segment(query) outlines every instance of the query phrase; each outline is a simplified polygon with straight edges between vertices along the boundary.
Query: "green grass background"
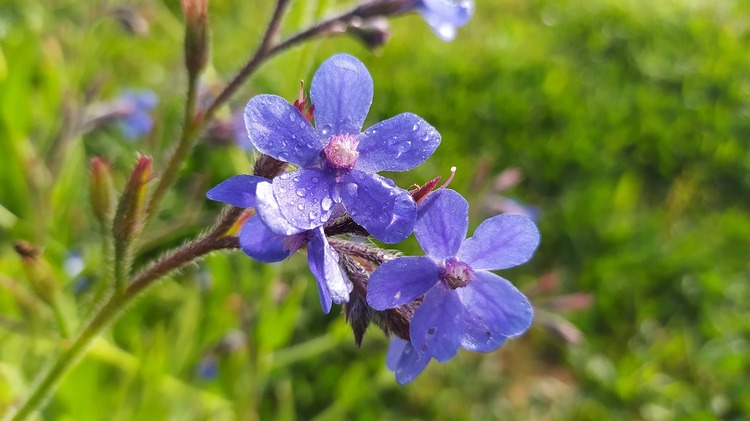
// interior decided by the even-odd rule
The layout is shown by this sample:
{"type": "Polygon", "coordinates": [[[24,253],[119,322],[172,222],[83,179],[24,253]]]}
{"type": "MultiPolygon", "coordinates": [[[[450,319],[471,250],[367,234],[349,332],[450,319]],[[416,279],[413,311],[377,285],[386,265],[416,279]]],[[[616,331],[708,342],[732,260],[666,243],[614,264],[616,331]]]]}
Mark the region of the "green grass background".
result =
{"type": "MultiPolygon", "coordinates": [[[[452,186],[470,199],[472,228],[491,213],[483,204],[497,173],[517,166],[526,176],[509,194],[540,209],[541,246],[531,263],[503,274],[527,290],[550,272],[559,279],[560,293],[586,292],[594,297],[590,308],[566,315],[585,335],[578,345],[567,344],[541,325],[486,356],[462,352],[446,365],[433,362],[414,383],[401,388],[383,365],[387,338],[372,329],[358,350],[339,310],[321,315],[316,289],[303,255],[277,265],[260,265],[238,252],[215,254],[160,283],[128,309],[64,380],[41,416],[46,419],[357,419],[742,420],[750,415],[750,213],[750,4],[741,1],[679,0],[478,0],[476,17],[451,44],[439,41],[416,14],[391,20],[392,40],[375,53],[343,35],[290,50],[265,65],[223,112],[225,116],[259,92],[295,98],[300,78],[309,81],[317,65],[335,52],[349,52],[364,61],[374,77],[375,95],[368,125],[407,110],[423,117],[439,130],[444,139],[437,153],[417,170],[393,176],[403,188],[459,168],[452,186]],[[218,363],[217,378],[199,377],[198,366],[212,356],[218,363]]],[[[61,345],[52,312],[35,298],[12,244],[22,239],[40,247],[66,316],[74,330],[92,307],[92,292],[77,293],[62,265],[71,249],[83,255],[86,278],[95,286],[106,264],[97,227],[88,204],[88,159],[98,154],[110,161],[116,188],[121,189],[138,151],[154,156],[156,174],[179,133],[185,78],[182,68],[182,17],[178,1],[99,1],[5,0],[0,8],[0,412],[24,395],[61,345]],[[130,144],[115,129],[66,137],[66,121],[80,117],[87,92],[96,92],[94,100],[113,98],[124,88],[149,88],[160,96],[153,136],[130,144]],[[113,7],[131,7],[150,24],[147,36],[133,36],[111,13],[113,7]]],[[[137,264],[200,233],[221,207],[204,199],[205,190],[231,175],[248,172],[253,157],[238,148],[200,142],[155,224],[146,234],[137,264]]],[[[272,7],[264,1],[211,0],[212,57],[204,86],[226,82],[254,48],[272,7]]],[[[347,5],[346,1],[295,1],[283,24],[285,35],[347,5]]],[[[413,238],[401,250],[416,252],[413,238]]]]}

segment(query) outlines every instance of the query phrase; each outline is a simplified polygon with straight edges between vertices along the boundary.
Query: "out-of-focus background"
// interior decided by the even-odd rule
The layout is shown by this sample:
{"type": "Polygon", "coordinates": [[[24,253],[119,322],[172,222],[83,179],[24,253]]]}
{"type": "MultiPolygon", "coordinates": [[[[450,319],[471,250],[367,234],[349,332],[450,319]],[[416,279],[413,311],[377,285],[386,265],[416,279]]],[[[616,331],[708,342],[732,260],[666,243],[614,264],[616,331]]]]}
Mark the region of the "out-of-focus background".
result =
{"type": "MultiPolygon", "coordinates": [[[[229,176],[248,172],[254,155],[229,140],[232,114],[256,93],[272,93],[295,99],[300,78],[309,81],[317,65],[335,52],[350,52],[365,62],[374,77],[375,95],[368,125],[407,110],[423,117],[440,131],[444,141],[434,156],[416,170],[393,176],[402,187],[447,175],[451,165],[459,168],[452,185],[471,203],[471,226],[500,211],[523,211],[537,218],[543,240],[531,263],[502,273],[530,295],[539,316],[529,333],[489,354],[461,353],[447,364],[432,363],[410,386],[398,386],[383,362],[388,339],[373,327],[359,350],[337,306],[328,317],[321,314],[315,284],[302,255],[276,265],[257,264],[239,252],[216,254],[162,282],[132,306],[65,379],[42,414],[46,419],[412,419],[603,420],[745,419],[750,411],[750,147],[750,2],[702,0],[477,0],[477,14],[452,43],[440,42],[416,13],[391,20],[392,40],[374,53],[349,36],[317,41],[284,53],[267,64],[219,115],[225,126],[199,143],[158,221],[145,235],[139,264],[163,248],[181,244],[207,227],[221,207],[203,198],[208,189],[229,176]]],[[[99,233],[88,200],[89,158],[105,157],[119,192],[138,151],[154,157],[156,174],[179,131],[184,92],[182,12],[178,1],[75,1],[7,0],[0,4],[0,412],[24,394],[61,344],[55,315],[38,297],[13,245],[22,240],[42,250],[37,268],[59,293],[62,316],[73,331],[90,310],[105,265],[99,233]],[[69,128],[91,123],[133,94],[154,106],[135,122],[122,121],[81,134],[69,128]],[[146,136],[128,131],[150,122],[154,125],[146,136]]],[[[253,50],[273,6],[267,1],[210,1],[211,63],[201,86],[208,96],[229,79],[253,50]]],[[[282,27],[285,35],[347,6],[346,1],[295,1],[282,27]]],[[[399,247],[406,252],[418,252],[413,238],[399,247]]]]}

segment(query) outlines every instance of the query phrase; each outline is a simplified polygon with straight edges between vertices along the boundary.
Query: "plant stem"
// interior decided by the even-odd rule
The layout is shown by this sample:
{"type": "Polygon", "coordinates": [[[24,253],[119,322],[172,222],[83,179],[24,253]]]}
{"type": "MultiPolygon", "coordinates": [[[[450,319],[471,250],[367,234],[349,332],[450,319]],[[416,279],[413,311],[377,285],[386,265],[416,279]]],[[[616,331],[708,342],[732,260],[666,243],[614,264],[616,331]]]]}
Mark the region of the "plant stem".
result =
{"type": "Polygon", "coordinates": [[[233,222],[242,210],[237,208],[231,208],[222,215],[220,221],[210,233],[169,253],[155,262],[137,276],[121,291],[113,291],[106,303],[98,309],[82,331],[70,345],[64,349],[50,368],[35,386],[32,393],[15,414],[7,414],[5,419],[22,420],[26,418],[43,403],[66,372],[71,369],[104,327],[117,318],[131,301],[162,277],[175,270],[215,250],[239,248],[237,237],[227,237],[222,235],[233,222]]]}

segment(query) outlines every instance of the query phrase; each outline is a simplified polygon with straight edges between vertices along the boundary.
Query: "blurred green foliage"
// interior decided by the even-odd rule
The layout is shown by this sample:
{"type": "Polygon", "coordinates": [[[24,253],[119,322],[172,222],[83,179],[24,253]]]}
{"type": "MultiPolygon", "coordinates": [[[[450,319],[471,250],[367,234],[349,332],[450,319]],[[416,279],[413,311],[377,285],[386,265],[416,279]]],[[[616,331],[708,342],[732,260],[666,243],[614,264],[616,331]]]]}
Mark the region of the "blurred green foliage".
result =
{"type": "MultiPolygon", "coordinates": [[[[161,283],[130,308],[65,379],[41,416],[51,419],[403,419],[745,419],[750,412],[750,264],[750,150],[747,146],[750,133],[750,4],[737,1],[478,0],[476,19],[450,44],[439,42],[415,14],[392,20],[392,41],[374,54],[349,38],[339,37],[293,49],[265,65],[231,104],[236,111],[254,94],[267,92],[295,98],[300,78],[308,81],[317,64],[334,52],[351,52],[368,64],[376,84],[371,123],[408,110],[422,116],[440,130],[444,144],[423,167],[395,178],[403,188],[459,168],[452,186],[470,199],[473,226],[491,213],[484,204],[496,174],[509,167],[520,168],[526,178],[509,193],[541,209],[542,245],[532,262],[505,275],[527,289],[545,274],[554,273],[564,293],[580,291],[593,294],[592,307],[569,316],[585,335],[581,344],[571,346],[540,327],[489,355],[463,353],[443,366],[433,362],[411,386],[399,387],[384,366],[385,337],[373,329],[358,350],[341,314],[321,315],[316,290],[303,257],[296,256],[281,265],[261,265],[238,253],[216,254],[161,283]],[[216,361],[216,378],[201,377],[201,367],[216,361]]],[[[0,363],[0,411],[27,392],[37,374],[65,341],[60,339],[58,317],[75,329],[91,310],[93,294],[106,266],[100,237],[88,203],[88,159],[98,154],[110,161],[116,186],[120,190],[138,151],[155,156],[156,172],[179,133],[183,94],[181,10],[177,1],[127,2],[127,8],[149,24],[148,33],[137,35],[113,15],[114,2],[11,0],[0,4],[0,363]],[[129,144],[115,129],[80,136],[65,130],[82,115],[85,102],[112,98],[125,88],[150,88],[161,96],[154,135],[129,144]],[[40,248],[49,277],[59,291],[58,316],[34,296],[30,279],[12,245],[22,239],[40,248]],[[72,250],[85,260],[82,273],[70,277],[63,265],[72,250]]],[[[228,176],[248,172],[252,157],[237,147],[200,142],[158,220],[146,235],[138,264],[204,230],[221,207],[204,199],[204,191],[228,176]]],[[[270,2],[211,1],[212,67],[205,76],[205,88],[226,81],[251,52],[271,10],[270,2]]],[[[345,5],[342,1],[295,1],[284,25],[286,35],[345,5]]],[[[413,240],[402,249],[415,252],[413,240]]]]}

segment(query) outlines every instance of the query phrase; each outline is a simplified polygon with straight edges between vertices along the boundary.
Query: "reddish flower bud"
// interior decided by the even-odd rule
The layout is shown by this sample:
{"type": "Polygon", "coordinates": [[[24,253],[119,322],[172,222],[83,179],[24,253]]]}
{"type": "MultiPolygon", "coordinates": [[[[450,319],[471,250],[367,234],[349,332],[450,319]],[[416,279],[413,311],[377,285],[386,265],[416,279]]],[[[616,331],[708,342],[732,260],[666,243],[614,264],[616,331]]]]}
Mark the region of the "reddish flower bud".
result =
{"type": "Polygon", "coordinates": [[[90,200],[91,208],[96,218],[103,224],[107,222],[112,211],[114,200],[114,193],[112,183],[108,166],[102,157],[93,157],[90,162],[91,169],[90,180],[90,200]]]}
{"type": "Polygon", "coordinates": [[[152,158],[140,154],[136,165],[126,185],[119,202],[113,225],[113,231],[116,241],[128,241],[140,228],[143,217],[146,193],[146,186],[152,177],[152,158]]]}
{"type": "Polygon", "coordinates": [[[186,67],[191,75],[197,75],[205,66],[207,62],[208,52],[208,40],[207,15],[208,0],[182,0],[181,2],[185,16],[186,21],[185,36],[185,59],[186,67]]]}

